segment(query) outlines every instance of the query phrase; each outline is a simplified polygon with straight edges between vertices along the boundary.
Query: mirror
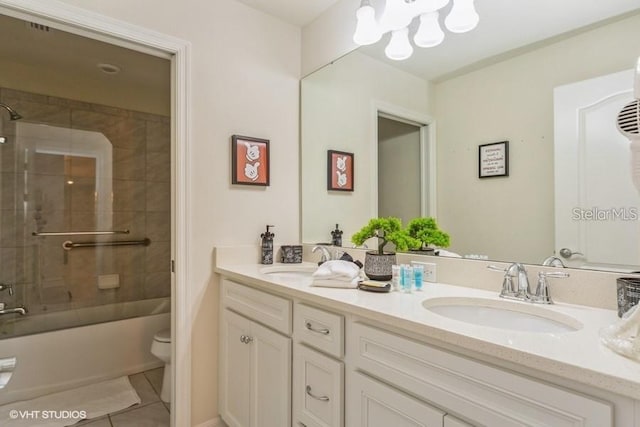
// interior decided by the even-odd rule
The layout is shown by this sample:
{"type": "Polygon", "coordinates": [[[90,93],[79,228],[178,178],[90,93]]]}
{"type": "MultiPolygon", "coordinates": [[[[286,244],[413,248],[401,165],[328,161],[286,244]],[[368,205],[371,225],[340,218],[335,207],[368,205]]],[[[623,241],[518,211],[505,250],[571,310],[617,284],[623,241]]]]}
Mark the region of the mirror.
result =
{"type": "MultiPolygon", "coordinates": [[[[409,67],[379,57],[385,43],[358,49],[304,78],[301,87],[302,240],[306,243],[328,242],[336,222],[344,232],[343,246],[351,247],[350,236],[379,212],[378,157],[378,117],[413,124],[423,129],[424,145],[420,151],[421,215],[435,216],[441,228],[451,235],[450,251],[463,256],[478,254],[492,260],[539,264],[554,253],[568,266],[607,270],[631,271],[640,269],[640,219],[640,198],[637,191],[628,192],[631,182],[628,155],[629,141],[617,132],[615,122],[618,111],[632,99],[633,68],[639,55],[640,15],[638,10],[507,53],[503,53],[429,79],[409,67]],[[327,191],[327,149],[354,153],[354,192],[327,191]],[[579,85],[589,80],[592,87],[602,86],[597,79],[617,74],[623,87],[611,86],[608,93],[593,101],[578,100],[569,119],[555,120],[564,92],[582,92],[579,85]],[[509,140],[509,176],[478,178],[480,145],[509,140]],[[593,128],[592,122],[578,121],[592,116],[604,121],[605,137],[593,129],[589,135],[566,136],[558,126],[593,128]],[[582,154],[591,146],[584,141],[604,139],[613,147],[605,151],[612,155],[582,154]],[[594,187],[601,193],[612,193],[625,186],[621,196],[603,200],[591,198],[594,187]],[[572,146],[577,155],[561,162],[555,152],[566,152],[564,146],[572,146]],[[587,218],[599,209],[609,211],[609,220],[587,218]],[[617,250],[636,251],[633,256],[617,256],[617,250]],[[573,255],[563,259],[559,250],[568,249],[573,255]],[[611,170],[618,171],[613,182],[606,181],[611,170]],[[572,188],[562,185],[567,181],[578,182],[572,188]],[[574,206],[561,205],[561,200],[571,200],[574,206]],[[623,212],[629,217],[621,221],[618,212],[623,212]],[[585,158],[603,160],[585,164],[585,158]],[[564,175],[567,170],[578,171],[573,175],[564,175]],[[621,237],[631,242],[620,244],[621,237]]],[[[408,205],[415,202],[416,189],[407,190],[411,183],[396,185],[394,202],[408,205]]]]}

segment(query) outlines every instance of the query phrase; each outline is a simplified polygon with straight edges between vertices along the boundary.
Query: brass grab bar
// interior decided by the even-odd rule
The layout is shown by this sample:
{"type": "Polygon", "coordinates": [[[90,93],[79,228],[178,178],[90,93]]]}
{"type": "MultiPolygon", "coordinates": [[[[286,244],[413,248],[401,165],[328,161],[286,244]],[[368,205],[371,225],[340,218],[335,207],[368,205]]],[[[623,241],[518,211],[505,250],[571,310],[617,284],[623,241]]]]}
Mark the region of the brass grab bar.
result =
{"type": "Polygon", "coordinates": [[[62,245],[64,250],[68,251],[74,248],[92,247],[109,246],[146,246],[150,245],[151,241],[149,238],[144,238],[146,239],[140,240],[121,241],[103,242],[81,242],[75,243],[71,241],[65,241],[62,245]]]}
{"type": "Polygon", "coordinates": [[[70,236],[93,235],[106,235],[125,234],[129,234],[131,230],[125,229],[126,230],[104,231],[81,231],[59,232],[32,232],[32,236],[70,236]]]}

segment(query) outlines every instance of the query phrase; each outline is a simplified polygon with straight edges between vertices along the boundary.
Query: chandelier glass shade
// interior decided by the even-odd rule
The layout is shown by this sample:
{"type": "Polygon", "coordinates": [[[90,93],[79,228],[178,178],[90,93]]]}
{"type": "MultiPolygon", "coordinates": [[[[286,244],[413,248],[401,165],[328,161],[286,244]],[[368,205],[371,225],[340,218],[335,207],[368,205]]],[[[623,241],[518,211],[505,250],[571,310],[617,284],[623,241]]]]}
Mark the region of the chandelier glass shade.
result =
{"type": "MultiPolygon", "coordinates": [[[[449,0],[386,0],[382,13],[376,19],[376,11],[369,0],[362,0],[360,8],[356,11],[357,24],[353,39],[357,45],[368,45],[377,43],[385,33],[391,32],[390,40],[385,50],[386,56],[394,60],[403,60],[409,58],[413,52],[413,48],[409,40],[409,26],[417,16],[420,22],[418,28],[413,37],[413,41],[416,46],[425,48],[438,46],[444,40],[445,34],[440,25],[440,15],[439,11],[449,4],[449,0]]],[[[474,6],[474,0],[452,0],[453,4],[449,13],[444,20],[445,27],[452,33],[463,33],[473,30],[478,25],[479,17],[474,6]]]]}

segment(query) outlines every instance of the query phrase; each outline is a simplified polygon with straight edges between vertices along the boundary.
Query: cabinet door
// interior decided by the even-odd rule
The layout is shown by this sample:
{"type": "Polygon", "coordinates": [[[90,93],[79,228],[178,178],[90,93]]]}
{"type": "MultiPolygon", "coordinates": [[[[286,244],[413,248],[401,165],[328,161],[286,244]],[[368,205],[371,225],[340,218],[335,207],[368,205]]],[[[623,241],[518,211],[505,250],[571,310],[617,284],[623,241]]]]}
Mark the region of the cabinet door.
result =
{"type": "Polygon", "coordinates": [[[351,372],[347,379],[347,426],[352,427],[443,427],[445,413],[389,386],[357,372],[351,372]]]}
{"type": "Polygon", "coordinates": [[[296,344],[294,351],[293,384],[293,394],[294,416],[297,421],[308,427],[343,427],[343,406],[344,368],[342,363],[300,344],[296,344]]]}
{"type": "Polygon", "coordinates": [[[291,425],[291,339],[256,323],[252,321],[249,347],[252,349],[251,360],[252,381],[251,386],[251,427],[287,427],[291,425]]]}
{"type": "Polygon", "coordinates": [[[219,363],[220,369],[220,414],[230,427],[250,427],[250,410],[251,374],[250,370],[251,362],[251,346],[247,344],[243,338],[251,334],[251,321],[230,311],[225,309],[222,314],[220,333],[220,359],[219,363]]]}

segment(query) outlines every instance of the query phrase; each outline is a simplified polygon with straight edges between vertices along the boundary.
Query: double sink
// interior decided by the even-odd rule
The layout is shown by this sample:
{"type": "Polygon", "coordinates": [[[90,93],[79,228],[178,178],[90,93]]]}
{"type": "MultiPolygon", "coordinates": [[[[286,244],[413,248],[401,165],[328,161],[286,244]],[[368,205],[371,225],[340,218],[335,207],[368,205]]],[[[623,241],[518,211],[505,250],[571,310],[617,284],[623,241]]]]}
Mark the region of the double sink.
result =
{"type": "MultiPolygon", "coordinates": [[[[571,316],[533,304],[499,299],[496,293],[496,298],[474,298],[457,296],[451,297],[437,297],[425,299],[422,303],[423,308],[434,314],[457,321],[480,326],[508,330],[533,333],[567,333],[580,330],[583,326],[581,322],[571,316]]],[[[297,264],[295,265],[280,265],[262,268],[260,272],[272,280],[288,282],[292,281],[312,283],[312,273],[318,268],[311,264],[297,264]]]]}

